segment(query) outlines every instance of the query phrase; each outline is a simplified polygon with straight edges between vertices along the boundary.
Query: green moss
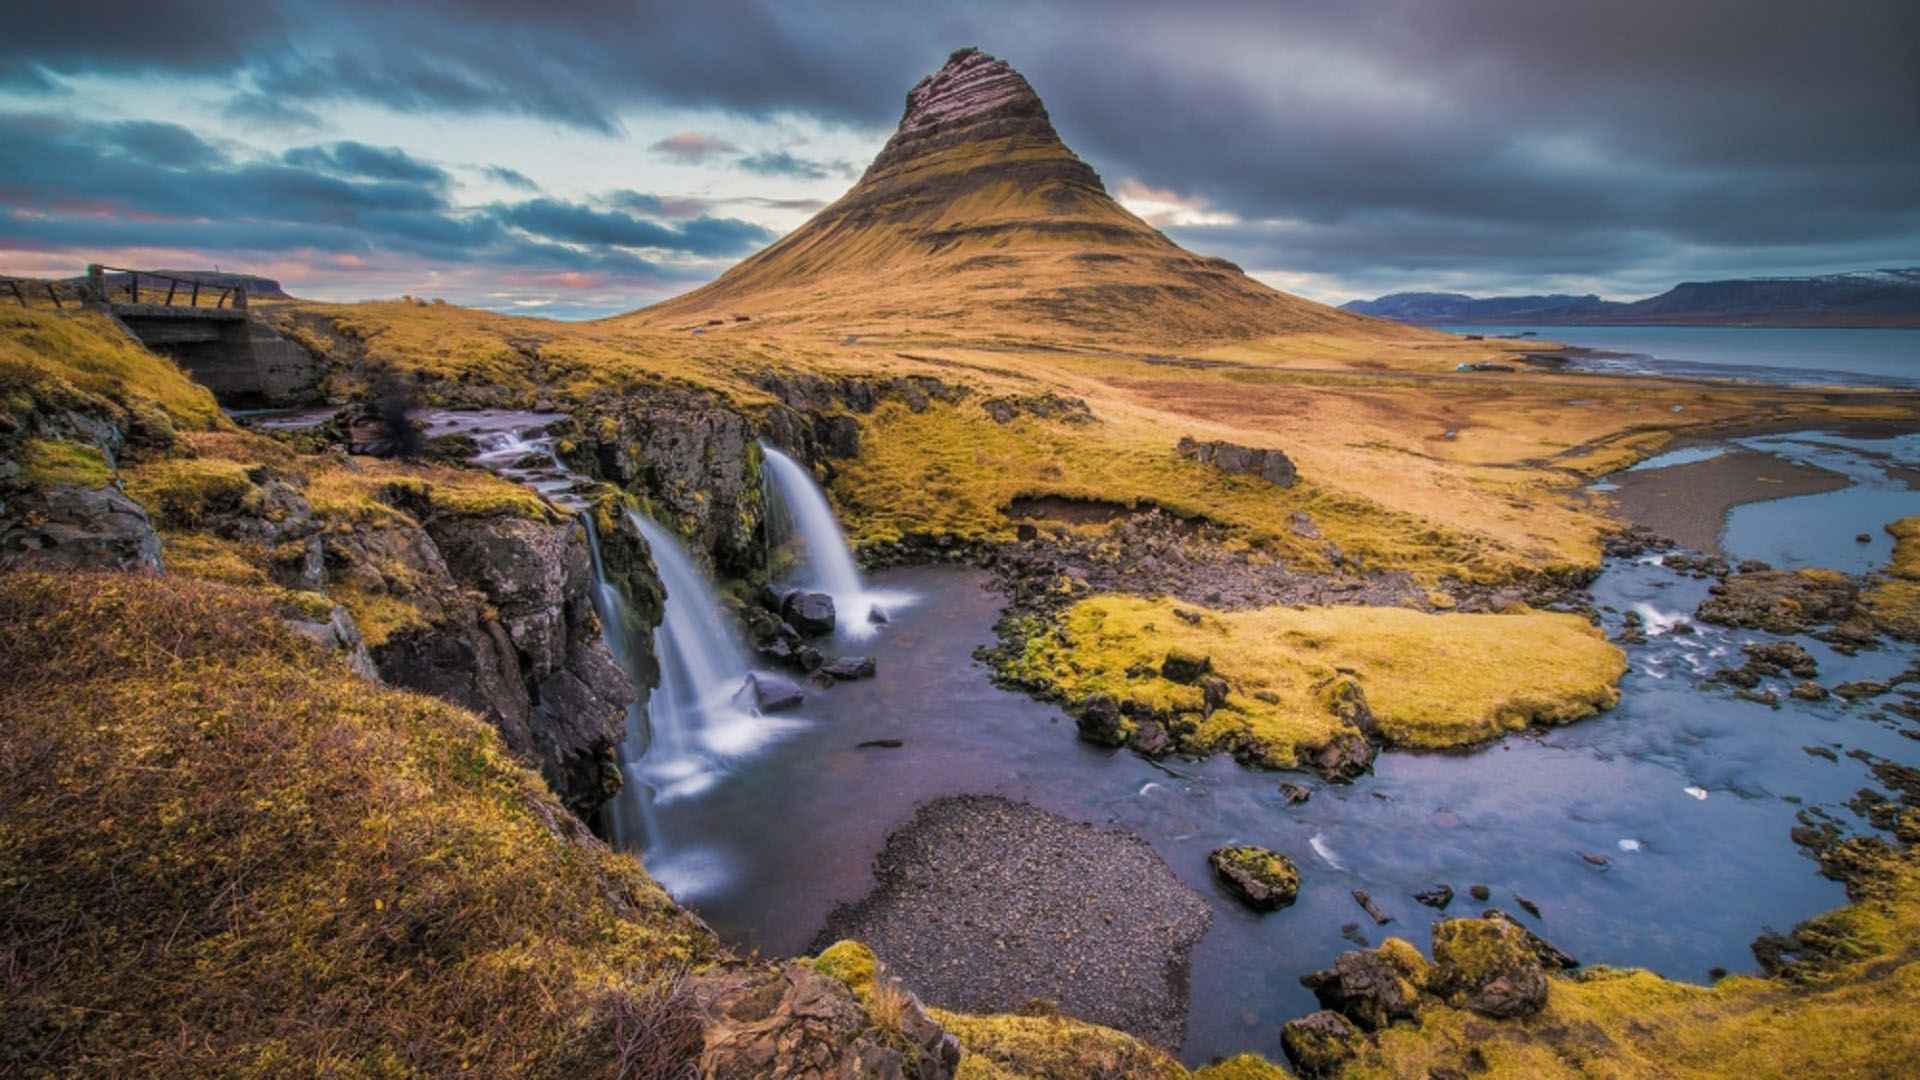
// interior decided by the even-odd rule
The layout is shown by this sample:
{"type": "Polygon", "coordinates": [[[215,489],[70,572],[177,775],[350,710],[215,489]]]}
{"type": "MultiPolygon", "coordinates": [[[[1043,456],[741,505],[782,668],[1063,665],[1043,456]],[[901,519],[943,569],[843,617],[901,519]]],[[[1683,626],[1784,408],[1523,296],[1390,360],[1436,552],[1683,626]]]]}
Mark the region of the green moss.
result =
{"type": "Polygon", "coordinates": [[[104,487],[111,481],[112,472],[104,456],[93,446],[65,441],[30,439],[24,444],[21,454],[19,480],[31,489],[64,486],[97,489],[104,487]]]}
{"type": "Polygon", "coordinates": [[[123,482],[128,495],[139,502],[164,526],[192,527],[203,523],[212,516],[241,510],[255,490],[246,465],[228,460],[213,458],[173,458],[154,461],[123,471],[123,482]]]}
{"type": "Polygon", "coordinates": [[[1298,892],[1300,882],[1298,870],[1288,857],[1258,846],[1244,845],[1217,849],[1209,854],[1209,863],[1221,877],[1243,892],[1251,885],[1266,891],[1262,896],[1248,898],[1250,902],[1257,899],[1263,900],[1262,906],[1282,906],[1292,902],[1298,892]]]}
{"type": "Polygon", "coordinates": [[[1477,989],[1506,974],[1538,963],[1523,931],[1502,919],[1461,918],[1445,920],[1435,924],[1432,931],[1433,965],[1431,983],[1436,992],[1444,995],[1477,989]]]}
{"type": "Polygon", "coordinates": [[[1164,1053],[1119,1031],[1059,1016],[971,1015],[932,1009],[929,1014],[959,1040],[965,1050],[960,1076],[974,1080],[1099,1080],[1115,1077],[1180,1079],[1188,1075],[1186,1070],[1164,1053]]]}
{"type": "Polygon", "coordinates": [[[844,940],[834,944],[814,958],[812,962],[815,969],[844,983],[859,996],[865,996],[873,987],[879,963],[869,948],[857,941],[844,940]]]}

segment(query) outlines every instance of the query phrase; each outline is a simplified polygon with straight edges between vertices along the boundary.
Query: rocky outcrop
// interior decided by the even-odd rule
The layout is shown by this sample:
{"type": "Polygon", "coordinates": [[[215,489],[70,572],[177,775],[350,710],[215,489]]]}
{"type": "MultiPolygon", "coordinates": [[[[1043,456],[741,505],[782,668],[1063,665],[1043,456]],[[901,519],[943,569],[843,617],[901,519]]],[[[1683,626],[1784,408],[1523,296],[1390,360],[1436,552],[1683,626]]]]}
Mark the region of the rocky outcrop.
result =
{"type": "Polygon", "coordinates": [[[1764,630],[1781,634],[1806,634],[1822,626],[1848,622],[1858,617],[1858,585],[1843,574],[1828,570],[1766,571],[1733,574],[1710,588],[1710,595],[1697,609],[1696,618],[1703,623],[1764,630]]]}
{"type": "Polygon", "coordinates": [[[906,1000],[893,1030],[877,1026],[843,982],[804,963],[792,962],[778,968],[723,972],[694,977],[689,987],[705,1022],[697,1063],[698,1075],[713,1080],[759,1080],[763,1078],[806,1078],[858,1080],[943,1080],[954,1075],[960,1059],[959,1047],[916,1004],[906,1000]]]}
{"type": "Polygon", "coordinates": [[[1508,918],[1495,917],[1479,919],[1454,919],[1435,923],[1432,933],[1433,968],[1429,984],[1435,993],[1449,1002],[1493,1018],[1512,1018],[1533,1015],[1546,1006],[1550,986],[1529,933],[1508,918]]]}
{"type": "Polygon", "coordinates": [[[1357,1055],[1364,1039],[1360,1032],[1339,1013],[1323,1010],[1287,1022],[1282,1029],[1281,1037],[1283,1050],[1295,1070],[1306,1077],[1327,1077],[1337,1075],[1343,1066],[1357,1055]]]}
{"type": "Polygon", "coordinates": [[[557,453],[570,469],[620,486],[646,503],[652,515],[687,541],[689,549],[727,576],[747,575],[762,559],[760,536],[762,501],[757,442],[760,432],[748,416],[711,391],[662,387],[596,401],[558,429],[557,453]]]}
{"type": "Polygon", "coordinates": [[[163,569],[161,541],[145,509],[122,492],[109,486],[95,489],[64,485],[12,494],[0,502],[0,570],[32,569],[47,570],[109,569],[127,571],[159,572],[163,569]]]}
{"type": "Polygon", "coordinates": [[[1301,983],[1314,992],[1321,1005],[1348,1018],[1365,1031],[1379,1031],[1397,1020],[1411,1020],[1416,1017],[1427,966],[1412,946],[1398,939],[1391,939],[1378,950],[1356,950],[1341,954],[1330,968],[1301,977],[1301,983]]]}
{"type": "Polygon", "coordinates": [[[1298,481],[1298,472],[1291,460],[1281,451],[1273,449],[1252,448],[1218,440],[1201,442],[1184,436],[1175,447],[1181,457],[1212,466],[1227,474],[1256,476],[1282,488],[1292,487],[1298,481]]]}
{"type": "Polygon", "coordinates": [[[1285,856],[1257,846],[1236,846],[1218,849],[1210,853],[1208,862],[1221,882],[1247,906],[1263,911],[1271,911],[1293,904],[1299,889],[1299,874],[1293,863],[1285,856]]]}

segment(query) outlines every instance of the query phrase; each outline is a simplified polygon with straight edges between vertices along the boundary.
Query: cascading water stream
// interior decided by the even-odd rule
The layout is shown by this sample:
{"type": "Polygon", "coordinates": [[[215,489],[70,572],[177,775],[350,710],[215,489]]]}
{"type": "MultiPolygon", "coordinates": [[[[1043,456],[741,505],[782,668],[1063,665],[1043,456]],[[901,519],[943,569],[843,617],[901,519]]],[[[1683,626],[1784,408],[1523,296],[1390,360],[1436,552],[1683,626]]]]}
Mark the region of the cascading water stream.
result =
{"type": "Polygon", "coordinates": [[[808,470],[786,454],[763,441],[759,444],[763,454],[769,538],[777,543],[796,542],[800,548],[796,584],[830,595],[835,603],[837,633],[855,639],[872,635],[876,620],[884,618],[886,609],[912,603],[911,595],[898,593],[884,594],[868,591],[826,497],[808,470]]]}

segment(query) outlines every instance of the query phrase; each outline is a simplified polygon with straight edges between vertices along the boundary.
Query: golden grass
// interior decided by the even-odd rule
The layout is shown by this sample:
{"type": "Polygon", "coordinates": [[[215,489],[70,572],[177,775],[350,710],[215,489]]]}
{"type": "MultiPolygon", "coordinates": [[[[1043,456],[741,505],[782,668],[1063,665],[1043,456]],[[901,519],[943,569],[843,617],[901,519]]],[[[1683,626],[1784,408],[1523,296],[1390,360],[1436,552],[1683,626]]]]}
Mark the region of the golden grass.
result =
{"type": "Polygon", "coordinates": [[[1837,939],[1847,959],[1805,987],[1770,979],[1739,977],[1723,980],[1711,988],[1677,982],[1640,970],[1593,969],[1576,978],[1553,978],[1546,1011],[1525,1021],[1492,1024],[1441,1004],[1422,1008],[1418,1026],[1395,1025],[1342,1074],[1350,1078],[1424,1076],[1433,1068],[1461,1068],[1470,1050],[1491,1078],[1611,1077],[1688,1078],[1890,1077],[1909,1074],[1920,1057],[1920,1031],[1909,1021],[1920,1007],[1920,863],[1910,851],[1884,858],[1856,904],[1814,920],[1837,939]]]}
{"type": "Polygon", "coordinates": [[[593,842],[480,718],[424,696],[394,692],[360,680],[282,627],[261,598],[204,583],[124,575],[14,575],[0,578],[0,622],[36,632],[0,635],[0,863],[0,923],[8,926],[7,1008],[0,1011],[0,1072],[105,1075],[594,1075],[610,1066],[616,1040],[606,1018],[619,1001],[719,953],[711,938],[652,883],[635,861],[593,842]]]}
{"type": "Polygon", "coordinates": [[[1410,748],[1449,748],[1473,745],[1534,724],[1565,724],[1614,705],[1625,656],[1578,616],[1539,612],[1505,615],[1430,614],[1401,608],[1337,607],[1216,612],[1201,610],[1198,626],[1175,616],[1174,609],[1197,610],[1168,600],[1104,594],[1080,601],[1066,612],[1058,635],[1042,631],[1028,637],[1023,653],[1004,664],[1002,672],[1023,683],[1048,686],[1071,701],[1102,693],[1162,715],[1186,715],[1193,728],[1182,739],[1195,752],[1211,752],[1250,738],[1267,764],[1289,768],[1343,729],[1336,692],[1345,675],[1358,684],[1386,742],[1410,748]],[[1168,680],[1159,673],[1166,654],[1176,649],[1207,658],[1233,690],[1225,705],[1203,719],[1202,689],[1168,680]]]}
{"type": "Polygon", "coordinates": [[[258,493],[245,464],[225,459],[177,457],[154,460],[123,470],[123,483],[128,495],[144,506],[159,524],[176,527],[194,527],[217,515],[240,511],[258,493]]]}
{"type": "Polygon", "coordinates": [[[1862,599],[1876,623],[1889,632],[1909,640],[1920,640],[1920,517],[1907,517],[1888,524],[1885,529],[1894,537],[1894,546],[1890,561],[1877,582],[1863,593],[1862,599]]]}
{"type": "Polygon", "coordinates": [[[158,410],[174,426],[186,429],[209,429],[226,423],[210,392],[170,362],[129,339],[101,315],[90,311],[57,312],[0,306],[0,387],[9,399],[24,394],[45,398],[77,393],[97,396],[127,409],[158,410]]]}
{"type": "Polygon", "coordinates": [[[105,487],[112,480],[112,472],[104,456],[95,447],[59,440],[28,439],[21,448],[18,481],[30,488],[66,486],[94,489],[105,487]]]}

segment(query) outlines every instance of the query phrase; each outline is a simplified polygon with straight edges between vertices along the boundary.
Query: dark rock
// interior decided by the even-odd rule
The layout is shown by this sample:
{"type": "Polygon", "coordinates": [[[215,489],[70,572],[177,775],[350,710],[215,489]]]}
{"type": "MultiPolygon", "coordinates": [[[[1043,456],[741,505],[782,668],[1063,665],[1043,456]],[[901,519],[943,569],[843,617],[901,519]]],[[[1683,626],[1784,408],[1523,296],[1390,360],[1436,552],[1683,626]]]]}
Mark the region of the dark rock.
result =
{"type": "Polygon", "coordinates": [[[1021,522],[1016,527],[1016,539],[1023,543],[1032,542],[1038,538],[1038,528],[1032,524],[1027,522],[1021,522]]]}
{"type": "Polygon", "coordinates": [[[1372,899],[1366,890],[1354,889],[1352,895],[1355,901],[1377,925],[1383,925],[1391,921],[1391,917],[1385,914],[1372,899]]]}
{"type": "Polygon", "coordinates": [[[1863,544],[1868,544],[1872,542],[1872,538],[1871,534],[1865,532],[1856,534],[1855,539],[1856,543],[1863,544]]]}
{"type": "Polygon", "coordinates": [[[1832,693],[1850,702],[1866,699],[1883,695],[1891,691],[1891,685],[1886,682],[1871,680],[1857,680],[1839,684],[1833,688],[1832,693]]]}
{"type": "Polygon", "coordinates": [[[1586,852],[1584,851],[1579,853],[1581,858],[1586,862],[1597,867],[1606,867],[1610,865],[1610,859],[1604,855],[1592,852],[1586,852]]]}
{"type": "Polygon", "coordinates": [[[837,459],[850,459],[859,456],[861,433],[859,423],[853,416],[841,414],[814,417],[813,426],[814,436],[822,457],[837,459]]]}
{"type": "Polygon", "coordinates": [[[1271,911],[1293,904],[1298,892],[1300,875],[1292,862],[1285,856],[1257,846],[1242,845],[1213,850],[1208,857],[1209,864],[1228,890],[1250,907],[1263,911],[1271,911]]]}
{"type": "Polygon", "coordinates": [[[725,970],[693,976],[688,983],[692,999],[687,1012],[700,1027],[697,1059],[691,1063],[699,1076],[720,1078],[837,1076],[900,1080],[910,1077],[943,1080],[953,1077],[961,1055],[960,1046],[907,994],[900,995],[906,1004],[893,1037],[876,1029],[845,984],[799,961],[776,968],[725,970]]]}
{"type": "Polygon", "coordinates": [[[1811,756],[1820,757],[1837,764],[1839,760],[1837,753],[1829,747],[1814,745],[1802,746],[1803,752],[1811,756]]]}
{"type": "Polygon", "coordinates": [[[1789,674],[1804,679],[1811,678],[1818,674],[1817,661],[1802,646],[1792,642],[1773,642],[1769,643],[1750,643],[1743,646],[1743,651],[1748,658],[1747,667],[1768,675],[1782,676],[1789,674]]]}
{"type": "Polygon", "coordinates": [[[155,572],[162,571],[162,544],[144,507],[113,487],[90,489],[73,486],[57,486],[8,495],[0,509],[0,569],[58,571],[92,569],[155,572]]]}
{"type": "Polygon", "coordinates": [[[1473,899],[1480,902],[1486,902],[1490,897],[1490,890],[1485,884],[1476,884],[1471,886],[1469,892],[1473,899]]]}
{"type": "Polygon", "coordinates": [[[1791,697],[1802,700],[1813,701],[1824,700],[1830,695],[1826,688],[1815,682],[1808,680],[1796,684],[1789,692],[1791,697]]]}
{"type": "Polygon", "coordinates": [[[1489,908],[1482,911],[1483,918],[1505,921],[1524,935],[1526,943],[1537,961],[1547,969],[1569,970],[1580,966],[1577,959],[1541,937],[1510,914],[1498,908],[1489,908]]]}
{"type": "Polygon", "coordinates": [[[874,659],[870,657],[840,657],[828,661],[819,668],[819,673],[839,681],[848,681],[873,677],[877,671],[874,659]]]}
{"type": "Polygon", "coordinates": [[[1379,1031],[1397,1020],[1415,1018],[1419,992],[1403,975],[1393,962],[1379,951],[1350,951],[1339,955],[1331,968],[1302,976],[1301,983],[1313,991],[1323,1008],[1339,1012],[1365,1031],[1379,1031]]]}
{"type": "Polygon", "coordinates": [[[1080,738],[1096,744],[1115,747],[1125,745],[1131,733],[1131,724],[1123,716],[1117,704],[1110,695],[1100,694],[1089,697],[1078,704],[1074,710],[1080,738]]]}
{"type": "Polygon", "coordinates": [[[805,636],[819,636],[832,633],[835,623],[835,607],[832,597],[825,593],[797,591],[787,595],[782,602],[781,615],[799,633],[805,636]]]}
{"type": "Polygon", "coordinates": [[[1203,675],[1198,680],[1198,684],[1202,691],[1204,712],[1208,715],[1225,704],[1230,692],[1230,687],[1226,680],[1216,675],[1203,675]]]}
{"type": "Polygon", "coordinates": [[[1549,990],[1547,979],[1525,930],[1505,918],[1443,920],[1435,924],[1432,931],[1433,964],[1428,986],[1442,998],[1493,1018],[1507,1018],[1531,1015],[1545,1006],[1549,990]]]}
{"type": "Polygon", "coordinates": [[[1161,667],[1161,676],[1176,683],[1190,684],[1196,682],[1201,676],[1211,672],[1210,658],[1192,653],[1177,647],[1167,651],[1161,667]]]}
{"type": "Polygon", "coordinates": [[[863,741],[857,744],[855,748],[868,749],[898,749],[904,746],[904,740],[888,738],[863,741]]]}
{"type": "Polygon", "coordinates": [[[1415,894],[1415,899],[1420,903],[1430,907],[1443,910],[1449,905],[1455,894],[1451,886],[1446,884],[1439,884],[1431,889],[1415,894]]]}
{"type": "Polygon", "coordinates": [[[1307,802],[1311,795],[1311,790],[1300,784],[1289,782],[1283,782],[1279,787],[1280,792],[1288,805],[1307,802]]]}
{"type": "Polygon", "coordinates": [[[1363,1038],[1359,1032],[1346,1018],[1335,1012],[1323,1010],[1286,1022],[1281,1033],[1282,1047],[1292,1067],[1305,1077],[1329,1077],[1337,1075],[1347,1063],[1358,1055],[1363,1038]]]}
{"type": "Polygon", "coordinates": [[[1828,571],[1758,571],[1730,576],[1710,593],[1695,614],[1700,621],[1712,624],[1759,629],[1781,634],[1808,633],[1821,626],[1843,623],[1856,616],[1858,586],[1846,576],[1828,571]]]}
{"type": "Polygon", "coordinates": [[[777,712],[798,706],[804,699],[804,693],[801,687],[793,681],[777,674],[765,672],[754,672],[749,674],[734,699],[736,703],[744,703],[763,713],[777,712]]]}
{"type": "Polygon", "coordinates": [[[1533,901],[1516,893],[1513,898],[1521,908],[1536,919],[1542,919],[1541,909],[1533,901]]]}
{"type": "Polygon", "coordinates": [[[825,663],[825,657],[817,648],[808,644],[803,644],[793,647],[793,665],[803,672],[811,673],[819,670],[825,663]]]}
{"type": "Polygon", "coordinates": [[[1175,447],[1180,456],[1213,466],[1228,474],[1258,476],[1282,488],[1292,487],[1298,480],[1297,470],[1289,458],[1280,450],[1252,448],[1222,441],[1198,441],[1184,436],[1175,447]]]}
{"type": "Polygon", "coordinates": [[[1130,747],[1138,753],[1150,757],[1160,757],[1172,751],[1173,743],[1165,727],[1157,721],[1147,720],[1138,723],[1129,741],[1130,747]]]}
{"type": "Polygon", "coordinates": [[[868,612],[868,623],[874,625],[884,625],[889,624],[890,618],[884,610],[877,606],[871,606],[868,612]]]}

